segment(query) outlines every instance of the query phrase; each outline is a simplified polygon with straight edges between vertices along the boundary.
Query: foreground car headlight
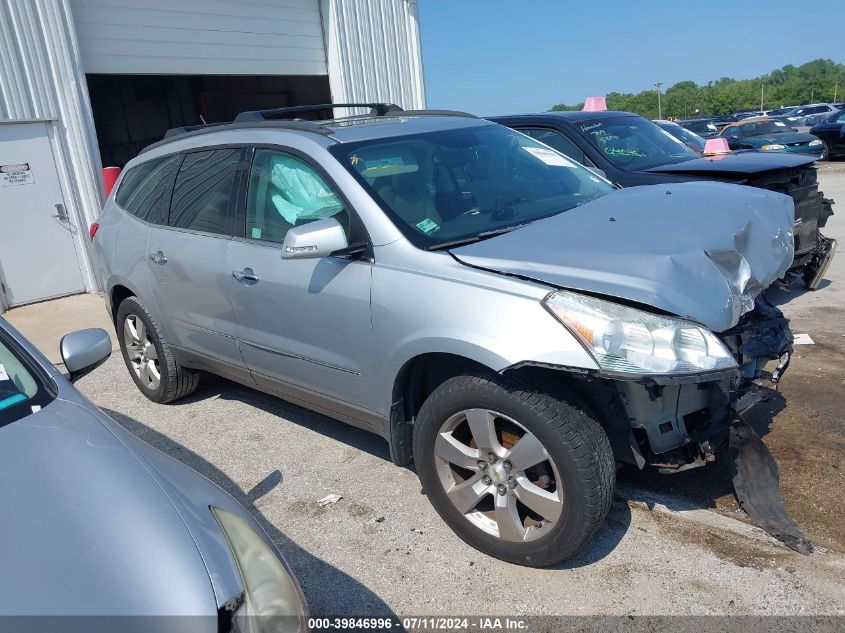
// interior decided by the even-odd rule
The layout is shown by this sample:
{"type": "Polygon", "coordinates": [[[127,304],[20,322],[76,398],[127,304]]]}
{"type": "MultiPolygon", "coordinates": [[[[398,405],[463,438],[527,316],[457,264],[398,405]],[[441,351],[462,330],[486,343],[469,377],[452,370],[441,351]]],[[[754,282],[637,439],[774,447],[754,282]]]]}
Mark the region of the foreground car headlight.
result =
{"type": "Polygon", "coordinates": [[[822,141],[820,139],[816,139],[809,142],[809,146],[818,146],[822,145],[822,141]]]}
{"type": "Polygon", "coordinates": [[[785,149],[785,145],[781,144],[767,144],[769,145],[765,145],[761,146],[761,150],[767,151],[774,150],[781,150],[785,149]]]}
{"type": "Polygon", "coordinates": [[[684,374],[738,367],[736,361],[718,338],[708,330],[694,323],[677,318],[660,316],[611,302],[567,291],[559,291],[549,294],[543,301],[544,306],[577,337],[604,372],[632,374],[684,374]]]}
{"type": "Polygon", "coordinates": [[[276,553],[244,520],[232,513],[219,508],[211,508],[226,538],[238,567],[244,586],[244,600],[233,616],[237,632],[252,633],[296,633],[306,628],[307,608],[296,580],[276,553]]]}

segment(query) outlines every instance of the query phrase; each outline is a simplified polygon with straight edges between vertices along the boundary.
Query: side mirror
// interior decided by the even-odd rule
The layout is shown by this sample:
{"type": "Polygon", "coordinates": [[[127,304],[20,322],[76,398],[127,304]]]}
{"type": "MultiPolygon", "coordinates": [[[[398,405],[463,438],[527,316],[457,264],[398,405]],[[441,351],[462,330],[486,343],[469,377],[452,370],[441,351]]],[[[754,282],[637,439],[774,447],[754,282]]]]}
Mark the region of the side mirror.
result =
{"type": "Polygon", "coordinates": [[[60,344],[60,352],[70,380],[74,382],[100,365],[110,356],[112,349],[111,339],[106,331],[100,328],[90,328],[69,333],[62,338],[60,344]]]}
{"type": "Polygon", "coordinates": [[[292,228],[287,232],[282,247],[281,259],[309,259],[326,257],[349,246],[344,229],[336,219],[329,218],[311,222],[301,226],[292,228]]]}
{"type": "Polygon", "coordinates": [[[602,169],[597,167],[589,167],[589,169],[595,172],[599,175],[606,179],[607,179],[607,175],[605,171],[605,170],[602,169]]]}

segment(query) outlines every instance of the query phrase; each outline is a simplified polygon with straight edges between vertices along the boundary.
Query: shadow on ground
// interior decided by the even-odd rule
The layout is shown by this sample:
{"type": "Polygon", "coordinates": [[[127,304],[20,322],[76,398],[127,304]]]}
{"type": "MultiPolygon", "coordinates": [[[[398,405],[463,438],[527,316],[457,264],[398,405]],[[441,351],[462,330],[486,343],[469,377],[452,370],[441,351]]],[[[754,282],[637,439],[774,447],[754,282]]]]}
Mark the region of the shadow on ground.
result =
{"type": "MultiPolygon", "coordinates": [[[[386,461],[391,461],[387,441],[372,433],[335,420],[266,394],[220,377],[204,374],[196,392],[167,406],[178,407],[215,397],[243,403],[270,413],[339,442],[386,461]]],[[[110,410],[105,410],[126,428],[138,437],[196,470],[222,487],[250,510],[262,523],[276,543],[276,537],[271,531],[272,525],[261,517],[253,505],[253,495],[240,490],[224,473],[183,446],[137,421],[110,410]]],[[[607,519],[587,546],[576,556],[560,564],[555,568],[566,569],[587,566],[602,559],[614,550],[627,531],[631,521],[631,514],[628,505],[617,500],[610,509],[607,519]]],[[[413,463],[406,468],[415,472],[413,463]]],[[[279,534],[283,542],[287,542],[286,536],[279,534]]],[[[382,613],[378,609],[371,613],[382,613]]],[[[287,558],[287,552],[280,546],[287,558]]],[[[307,595],[308,588],[304,586],[307,595]]]]}
{"type": "MultiPolygon", "coordinates": [[[[255,517],[288,561],[301,584],[313,616],[338,616],[397,617],[378,596],[352,577],[301,548],[262,515],[254,503],[282,481],[283,475],[277,469],[250,491],[244,491],[220,469],[179,443],[132,418],[113,410],[102,409],[122,426],[139,438],[204,475],[231,495],[255,517]]],[[[242,396],[250,393],[244,389],[237,389],[242,396]]],[[[291,411],[285,411],[285,415],[291,420],[291,411]]]]}
{"type": "Polygon", "coordinates": [[[384,460],[391,461],[387,441],[375,434],[328,417],[275,397],[215,375],[203,373],[198,388],[193,394],[167,405],[171,407],[178,407],[202,401],[212,397],[218,397],[223,400],[240,402],[273,414],[293,423],[384,460]]]}

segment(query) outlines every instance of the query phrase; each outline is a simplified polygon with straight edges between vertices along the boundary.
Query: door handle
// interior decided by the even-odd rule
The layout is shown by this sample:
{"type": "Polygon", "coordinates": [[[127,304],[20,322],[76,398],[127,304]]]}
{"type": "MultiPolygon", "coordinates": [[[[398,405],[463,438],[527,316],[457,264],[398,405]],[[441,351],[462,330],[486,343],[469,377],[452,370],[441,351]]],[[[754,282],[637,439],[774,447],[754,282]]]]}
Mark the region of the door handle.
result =
{"type": "Polygon", "coordinates": [[[244,285],[254,285],[258,283],[260,279],[259,276],[250,268],[248,267],[241,271],[233,271],[232,274],[233,278],[244,285]]]}
{"type": "Polygon", "coordinates": [[[60,203],[54,205],[57,212],[53,217],[58,219],[63,222],[67,222],[69,220],[68,215],[66,209],[64,205],[60,203]]]}
{"type": "Polygon", "coordinates": [[[150,254],[150,260],[157,264],[163,265],[163,264],[167,263],[167,259],[161,250],[157,251],[157,252],[150,254]]]}

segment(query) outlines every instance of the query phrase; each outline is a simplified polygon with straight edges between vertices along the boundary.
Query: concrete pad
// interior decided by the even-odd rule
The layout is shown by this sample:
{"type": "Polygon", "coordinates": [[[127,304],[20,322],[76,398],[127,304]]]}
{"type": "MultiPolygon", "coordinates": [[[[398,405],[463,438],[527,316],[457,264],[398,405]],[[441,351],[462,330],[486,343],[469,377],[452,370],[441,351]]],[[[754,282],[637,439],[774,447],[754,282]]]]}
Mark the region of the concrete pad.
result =
{"type": "Polygon", "coordinates": [[[67,333],[85,328],[98,327],[105,329],[112,338],[113,350],[118,350],[118,344],[115,336],[114,327],[109,318],[103,296],[99,294],[80,294],[14,308],[3,314],[4,318],[27,337],[51,362],[59,365],[62,361],[59,350],[60,339],[67,333]]]}

